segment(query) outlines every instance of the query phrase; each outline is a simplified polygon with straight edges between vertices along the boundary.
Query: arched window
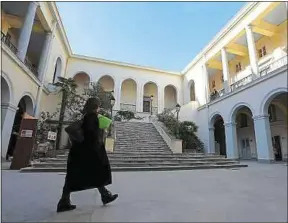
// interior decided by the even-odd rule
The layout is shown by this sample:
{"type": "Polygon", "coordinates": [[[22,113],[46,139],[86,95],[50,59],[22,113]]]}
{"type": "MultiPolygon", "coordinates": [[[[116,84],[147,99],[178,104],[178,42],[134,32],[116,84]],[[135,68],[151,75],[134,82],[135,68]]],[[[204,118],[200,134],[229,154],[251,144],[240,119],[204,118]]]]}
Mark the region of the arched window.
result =
{"type": "Polygon", "coordinates": [[[59,56],[56,61],[54,72],[53,77],[53,83],[54,83],[58,81],[58,77],[62,76],[61,75],[62,66],[62,62],[59,56]]]}
{"type": "Polygon", "coordinates": [[[191,80],[190,83],[190,101],[196,101],[195,90],[195,84],[193,80],[191,80]]]}

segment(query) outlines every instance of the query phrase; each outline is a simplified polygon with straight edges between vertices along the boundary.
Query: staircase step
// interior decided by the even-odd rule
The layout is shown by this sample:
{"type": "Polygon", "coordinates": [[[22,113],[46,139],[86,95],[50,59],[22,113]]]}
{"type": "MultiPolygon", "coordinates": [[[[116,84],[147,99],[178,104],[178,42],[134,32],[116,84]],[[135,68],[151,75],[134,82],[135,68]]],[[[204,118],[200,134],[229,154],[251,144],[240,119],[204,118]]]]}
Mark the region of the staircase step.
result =
{"type": "MultiPolygon", "coordinates": [[[[220,165],[216,165],[208,164],[210,165],[194,166],[167,166],[163,167],[163,166],[143,167],[113,167],[111,168],[112,172],[133,171],[171,171],[182,170],[211,169],[221,169],[219,168],[227,169],[245,167],[249,166],[245,164],[234,164],[220,165]]],[[[40,168],[29,167],[25,168],[22,168],[20,171],[24,173],[33,172],[66,172],[66,168],[40,168]]]]}

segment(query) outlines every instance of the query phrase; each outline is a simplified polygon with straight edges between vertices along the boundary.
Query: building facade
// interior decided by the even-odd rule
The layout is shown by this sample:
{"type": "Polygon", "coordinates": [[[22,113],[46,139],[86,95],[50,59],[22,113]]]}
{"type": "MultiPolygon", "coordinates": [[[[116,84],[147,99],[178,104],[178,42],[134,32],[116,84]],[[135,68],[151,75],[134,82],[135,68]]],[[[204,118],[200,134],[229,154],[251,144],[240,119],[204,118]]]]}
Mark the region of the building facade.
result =
{"type": "Polygon", "coordinates": [[[247,4],[215,37],[193,60],[182,72],[169,72],[153,68],[73,54],[70,47],[58,10],[54,2],[2,2],[1,13],[2,26],[1,31],[2,62],[1,75],[1,103],[2,157],[5,156],[11,143],[19,115],[24,112],[38,117],[41,111],[48,111],[53,112],[62,97],[51,90],[51,83],[55,83],[58,77],[73,77],[81,90],[90,83],[99,81],[106,91],[113,91],[116,102],[114,110],[131,110],[143,117],[163,112],[167,108],[174,108],[177,103],[181,104],[180,119],[194,121],[199,127],[198,134],[205,145],[205,152],[225,155],[230,158],[255,159],[262,161],[283,160],[287,158],[287,2],[255,2],[247,4]]]}

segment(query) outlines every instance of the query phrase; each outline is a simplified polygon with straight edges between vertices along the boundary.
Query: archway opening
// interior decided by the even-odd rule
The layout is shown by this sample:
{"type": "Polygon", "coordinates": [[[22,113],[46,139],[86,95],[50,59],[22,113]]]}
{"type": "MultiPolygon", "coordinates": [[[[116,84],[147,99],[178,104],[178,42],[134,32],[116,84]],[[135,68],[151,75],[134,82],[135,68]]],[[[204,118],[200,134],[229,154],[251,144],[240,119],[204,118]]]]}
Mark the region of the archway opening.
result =
{"type": "Polygon", "coordinates": [[[164,108],[167,109],[171,109],[175,108],[175,107],[177,103],[177,92],[175,87],[171,85],[169,85],[165,87],[164,92],[164,108]]]}
{"type": "Polygon", "coordinates": [[[123,110],[136,112],[137,96],[137,85],[135,81],[131,79],[127,79],[123,81],[121,87],[121,97],[120,101],[121,101],[120,105],[120,109],[123,110]]]}
{"type": "Polygon", "coordinates": [[[268,114],[269,116],[270,129],[272,142],[272,147],[275,161],[287,160],[288,155],[287,146],[287,117],[288,119],[287,109],[288,101],[287,103],[288,97],[288,92],[284,92],[273,96],[272,97],[266,104],[264,108],[265,109],[264,114],[268,114]]]}
{"type": "Polygon", "coordinates": [[[77,73],[73,78],[75,82],[79,88],[83,88],[88,87],[90,82],[90,78],[88,74],[84,72],[79,72],[81,73],[77,73]]]}
{"type": "Polygon", "coordinates": [[[7,161],[10,158],[8,157],[13,157],[13,155],[15,148],[17,140],[19,133],[21,123],[24,113],[31,115],[33,114],[33,103],[32,99],[29,96],[25,95],[27,96],[23,96],[19,102],[17,107],[18,107],[14,120],[11,134],[10,139],[8,146],[8,150],[6,156],[7,161]]]}
{"type": "Polygon", "coordinates": [[[0,128],[3,128],[4,122],[6,115],[7,111],[6,107],[7,106],[8,106],[8,105],[10,101],[10,91],[9,86],[5,79],[2,76],[1,79],[1,105],[6,105],[6,106],[2,106],[1,107],[1,113],[2,111],[1,120],[1,125],[2,127],[0,128]]]}
{"type": "Polygon", "coordinates": [[[239,157],[240,159],[245,160],[257,159],[257,148],[255,134],[254,124],[252,111],[246,106],[240,106],[239,108],[235,110],[234,114],[232,116],[232,122],[236,122],[236,139],[233,139],[238,143],[236,143],[238,151],[239,157]]]}
{"type": "Polygon", "coordinates": [[[102,77],[97,81],[101,84],[101,85],[104,91],[109,92],[114,91],[114,82],[113,78],[107,75],[102,77]]]}
{"type": "Polygon", "coordinates": [[[189,86],[190,94],[190,101],[196,101],[195,90],[195,84],[193,80],[191,80],[189,84],[190,88],[189,86]]]}
{"type": "Polygon", "coordinates": [[[51,83],[54,83],[58,81],[58,77],[62,76],[61,75],[62,67],[62,62],[59,56],[56,61],[54,72],[53,77],[53,82],[51,83]]]}
{"type": "Polygon", "coordinates": [[[159,113],[158,112],[158,88],[156,84],[152,82],[149,82],[144,85],[143,106],[143,112],[155,114],[159,113]]]}
{"type": "Polygon", "coordinates": [[[225,156],[227,156],[226,147],[226,139],[225,132],[224,121],[221,115],[216,115],[212,121],[213,122],[214,130],[215,149],[215,153],[218,154],[225,156]]]}

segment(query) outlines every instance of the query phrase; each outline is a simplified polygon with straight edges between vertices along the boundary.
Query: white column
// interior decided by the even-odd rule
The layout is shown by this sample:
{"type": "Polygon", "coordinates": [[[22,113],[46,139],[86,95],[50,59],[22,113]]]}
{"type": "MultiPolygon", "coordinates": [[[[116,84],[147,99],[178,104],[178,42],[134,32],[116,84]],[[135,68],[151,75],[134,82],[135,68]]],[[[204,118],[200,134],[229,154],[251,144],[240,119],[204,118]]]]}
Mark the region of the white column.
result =
{"type": "Polygon", "coordinates": [[[230,80],[229,67],[227,55],[226,49],[224,48],[222,48],[221,51],[222,65],[223,71],[224,85],[224,89],[226,93],[229,92],[229,84],[230,80]]]}
{"type": "Polygon", "coordinates": [[[137,86],[137,96],[136,107],[136,111],[139,112],[143,112],[142,105],[143,107],[143,93],[144,95],[143,89],[143,85],[144,84],[140,83],[137,86]]]}
{"type": "Polygon", "coordinates": [[[246,32],[246,36],[248,45],[248,48],[250,63],[253,76],[253,78],[255,78],[259,76],[259,70],[258,63],[257,54],[254,37],[253,32],[250,25],[245,27],[246,32]]]}
{"type": "Polygon", "coordinates": [[[55,36],[55,31],[57,24],[57,22],[55,21],[52,26],[51,33],[47,33],[46,36],[45,42],[42,50],[39,64],[38,69],[39,79],[41,83],[41,84],[38,88],[37,96],[36,101],[36,105],[34,111],[34,115],[35,117],[39,117],[40,113],[40,104],[42,96],[45,79],[47,72],[48,65],[49,59],[51,54],[50,54],[52,47],[53,40],[55,36]]]}
{"type": "Polygon", "coordinates": [[[258,116],[253,116],[255,132],[256,140],[257,155],[258,161],[269,162],[273,160],[274,160],[273,150],[271,132],[269,119],[269,115],[260,115],[258,116]]]}
{"type": "Polygon", "coordinates": [[[18,51],[17,56],[18,56],[20,60],[24,62],[26,55],[29,43],[32,30],[37,7],[38,7],[38,3],[36,2],[29,2],[28,10],[27,11],[24,21],[23,26],[21,30],[20,36],[18,42],[18,51]]]}
{"type": "Polygon", "coordinates": [[[215,140],[214,131],[214,127],[209,127],[209,146],[208,153],[215,154],[215,140]]]}
{"type": "Polygon", "coordinates": [[[121,96],[121,86],[122,82],[121,84],[120,80],[116,79],[114,87],[114,92],[115,104],[113,110],[118,110],[116,111],[120,110],[121,96]]]}
{"type": "Polygon", "coordinates": [[[203,68],[204,79],[205,95],[206,103],[209,103],[210,99],[208,98],[210,98],[209,85],[209,75],[207,69],[206,63],[204,63],[203,68]]]}
{"type": "Polygon", "coordinates": [[[163,86],[159,86],[158,91],[158,113],[162,113],[164,110],[165,95],[164,88],[163,86]]]}
{"type": "Polygon", "coordinates": [[[38,67],[38,78],[42,84],[43,80],[44,82],[44,73],[45,65],[47,61],[49,50],[51,43],[52,37],[52,33],[48,32],[45,37],[44,45],[42,49],[42,50],[38,67]]]}
{"type": "Polygon", "coordinates": [[[226,148],[227,158],[236,159],[240,158],[239,157],[239,154],[237,144],[237,138],[236,127],[236,123],[226,123],[224,124],[225,128],[225,132],[226,148]]]}
{"type": "Polygon", "coordinates": [[[1,104],[1,108],[2,114],[6,114],[4,119],[3,117],[2,125],[2,129],[1,136],[2,137],[1,142],[1,155],[2,157],[6,157],[7,152],[11,134],[14,121],[16,112],[18,108],[17,107],[17,106],[10,104],[1,104]]]}

